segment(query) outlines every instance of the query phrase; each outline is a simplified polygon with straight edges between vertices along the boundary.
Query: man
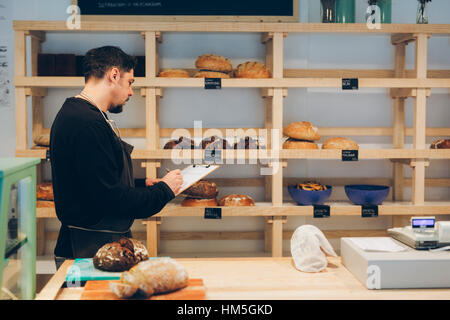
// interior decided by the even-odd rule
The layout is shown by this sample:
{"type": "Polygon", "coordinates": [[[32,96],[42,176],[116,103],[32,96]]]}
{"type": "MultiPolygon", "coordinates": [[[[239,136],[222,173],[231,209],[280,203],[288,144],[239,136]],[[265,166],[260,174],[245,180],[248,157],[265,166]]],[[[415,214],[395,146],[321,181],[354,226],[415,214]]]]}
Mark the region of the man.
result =
{"type": "Polygon", "coordinates": [[[120,113],[124,105],[133,94],[131,86],[134,80],[135,59],[125,53],[118,47],[106,46],[88,51],[84,59],[83,68],[85,79],[85,87],[79,95],[66,99],[55,119],[51,128],[50,139],[50,153],[56,213],[62,224],[54,252],[57,269],[66,258],[79,258],[92,257],[103,244],[116,240],[123,236],[131,236],[130,229],[134,219],[147,218],[159,212],[176,195],[182,184],[182,178],[180,170],[171,171],[161,179],[146,180],[146,188],[135,188],[130,154],[133,147],[121,140],[118,128],[107,116],[105,112],[120,113]]]}

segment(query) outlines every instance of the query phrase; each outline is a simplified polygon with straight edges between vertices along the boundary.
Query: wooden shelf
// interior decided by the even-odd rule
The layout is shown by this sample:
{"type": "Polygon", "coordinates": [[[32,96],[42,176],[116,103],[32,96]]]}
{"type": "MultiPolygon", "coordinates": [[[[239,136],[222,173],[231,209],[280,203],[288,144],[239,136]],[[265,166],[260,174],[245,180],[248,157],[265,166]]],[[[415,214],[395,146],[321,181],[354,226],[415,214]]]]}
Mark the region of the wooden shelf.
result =
{"type": "MultiPolygon", "coordinates": [[[[255,206],[239,207],[217,207],[222,209],[222,217],[261,217],[284,216],[308,216],[313,217],[313,206],[299,206],[292,202],[286,202],[281,206],[274,206],[269,202],[257,202],[255,206]]],[[[379,208],[379,216],[396,216],[425,215],[437,215],[450,214],[450,202],[427,202],[423,205],[414,205],[410,202],[393,202],[385,201],[379,208]]],[[[182,207],[180,204],[170,203],[160,212],[151,218],[162,217],[204,217],[204,207],[182,207]]],[[[361,216],[361,206],[354,205],[349,202],[332,202],[324,204],[330,205],[330,216],[361,216]]],[[[55,208],[37,208],[37,218],[51,218],[56,217],[55,208]]]]}
{"type": "MultiPolygon", "coordinates": [[[[263,149],[260,150],[224,150],[222,158],[224,161],[229,160],[268,160],[272,159],[277,160],[313,159],[336,160],[341,160],[341,150],[289,150],[285,149],[276,151],[263,149]]],[[[359,149],[359,160],[370,159],[450,159],[450,150],[446,149],[427,149],[423,150],[409,149],[359,149]]],[[[175,160],[204,159],[204,150],[166,150],[162,149],[151,151],[140,149],[135,149],[132,154],[132,159],[141,160],[175,160]]],[[[37,157],[45,160],[48,148],[37,148],[39,149],[20,150],[16,150],[16,157],[37,157]]]]}
{"type": "Polygon", "coordinates": [[[71,32],[69,33],[88,31],[123,32],[229,32],[234,32],[238,33],[243,32],[265,32],[300,33],[352,33],[377,34],[407,34],[424,33],[438,35],[450,35],[450,31],[447,24],[382,24],[380,29],[369,29],[366,24],[351,23],[347,24],[333,23],[264,23],[218,22],[212,23],[200,22],[119,22],[82,21],[80,30],[72,30],[68,29],[65,21],[44,21],[40,20],[34,21],[19,21],[17,20],[13,22],[13,27],[15,31],[46,31],[71,32]]]}
{"type": "MultiPolygon", "coordinates": [[[[309,88],[313,87],[318,88],[342,88],[342,78],[299,78],[255,79],[241,79],[233,78],[231,79],[222,79],[222,88],[309,88]]],[[[359,88],[450,88],[450,79],[430,78],[432,79],[384,78],[359,78],[359,88]]],[[[70,88],[84,87],[84,77],[64,77],[20,76],[15,78],[15,86],[20,87],[70,88]]],[[[204,88],[204,79],[200,78],[147,78],[137,77],[133,87],[138,88],[148,87],[167,88],[204,88]]]]}

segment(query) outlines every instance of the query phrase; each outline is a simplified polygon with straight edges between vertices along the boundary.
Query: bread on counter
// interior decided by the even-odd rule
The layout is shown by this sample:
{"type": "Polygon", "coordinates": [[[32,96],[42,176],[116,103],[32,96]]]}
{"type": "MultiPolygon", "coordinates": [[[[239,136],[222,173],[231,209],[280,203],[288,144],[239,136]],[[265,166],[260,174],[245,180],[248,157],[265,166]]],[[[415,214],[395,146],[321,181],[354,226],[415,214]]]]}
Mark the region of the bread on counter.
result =
{"type": "Polygon", "coordinates": [[[193,140],[182,136],[178,139],[171,140],[167,142],[164,146],[164,149],[194,149],[195,147],[194,141],[193,140]]]}
{"type": "Polygon", "coordinates": [[[216,198],[208,199],[203,199],[186,197],[181,203],[181,206],[186,207],[214,207],[218,206],[218,203],[216,198]]]}
{"type": "Polygon", "coordinates": [[[216,184],[216,183],[206,180],[199,180],[190,187],[184,191],[183,192],[182,194],[185,195],[190,198],[205,199],[213,199],[217,197],[218,193],[218,188],[216,184]]]}
{"type": "Polygon", "coordinates": [[[36,187],[36,196],[37,200],[54,201],[54,196],[52,182],[43,182],[45,183],[38,184],[36,187]]]}
{"type": "Polygon", "coordinates": [[[194,76],[194,78],[223,78],[227,79],[231,77],[227,74],[227,73],[215,71],[198,71],[194,76]]]}
{"type": "Polygon", "coordinates": [[[339,137],[334,137],[336,138],[331,138],[324,142],[322,146],[322,149],[331,149],[350,150],[358,150],[359,148],[358,144],[352,140],[347,138],[339,137]]]}
{"type": "Polygon", "coordinates": [[[122,273],[120,282],[109,282],[110,290],[120,298],[129,298],[138,292],[146,297],[156,294],[174,291],[185,287],[188,285],[189,277],[183,266],[173,259],[165,257],[151,260],[142,261],[132,268],[127,272],[122,273]]]}
{"type": "Polygon", "coordinates": [[[34,143],[38,146],[49,147],[50,145],[50,135],[48,134],[40,134],[42,135],[38,135],[34,140],[34,143]]]}
{"type": "Polygon", "coordinates": [[[140,262],[149,259],[148,251],[142,243],[134,239],[126,238],[121,238],[119,241],[105,244],[97,252],[93,258],[93,263],[95,268],[106,271],[119,272],[128,270],[140,262]]]}

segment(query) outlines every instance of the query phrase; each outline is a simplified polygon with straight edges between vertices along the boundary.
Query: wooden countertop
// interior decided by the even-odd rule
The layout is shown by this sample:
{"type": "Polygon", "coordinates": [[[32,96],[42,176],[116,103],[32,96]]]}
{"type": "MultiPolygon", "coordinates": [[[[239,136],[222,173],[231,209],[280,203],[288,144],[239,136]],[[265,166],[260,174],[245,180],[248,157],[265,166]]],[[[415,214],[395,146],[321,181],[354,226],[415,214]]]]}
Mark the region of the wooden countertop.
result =
{"type": "MultiPolygon", "coordinates": [[[[191,278],[203,278],[206,291],[206,298],[216,300],[321,300],[325,299],[330,300],[421,300],[425,299],[436,300],[450,300],[450,289],[412,289],[368,290],[342,265],[340,257],[328,257],[328,268],[320,273],[305,273],[296,269],[291,258],[269,258],[183,258],[177,259],[187,270],[191,278]]],[[[74,261],[67,260],[37,296],[37,300],[79,300],[84,288],[61,288],[67,271],[74,261]]]]}

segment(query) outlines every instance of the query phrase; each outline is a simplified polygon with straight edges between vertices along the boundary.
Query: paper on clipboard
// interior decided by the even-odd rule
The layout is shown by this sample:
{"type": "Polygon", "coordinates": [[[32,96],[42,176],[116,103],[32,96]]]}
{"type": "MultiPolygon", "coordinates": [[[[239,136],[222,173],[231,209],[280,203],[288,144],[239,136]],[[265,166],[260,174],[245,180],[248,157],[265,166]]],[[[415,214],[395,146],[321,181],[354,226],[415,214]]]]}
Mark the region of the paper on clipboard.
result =
{"type": "Polygon", "coordinates": [[[180,171],[183,177],[183,183],[178,193],[176,194],[178,195],[191,186],[196,182],[200,180],[215,170],[220,166],[216,165],[191,165],[180,171]]]}

